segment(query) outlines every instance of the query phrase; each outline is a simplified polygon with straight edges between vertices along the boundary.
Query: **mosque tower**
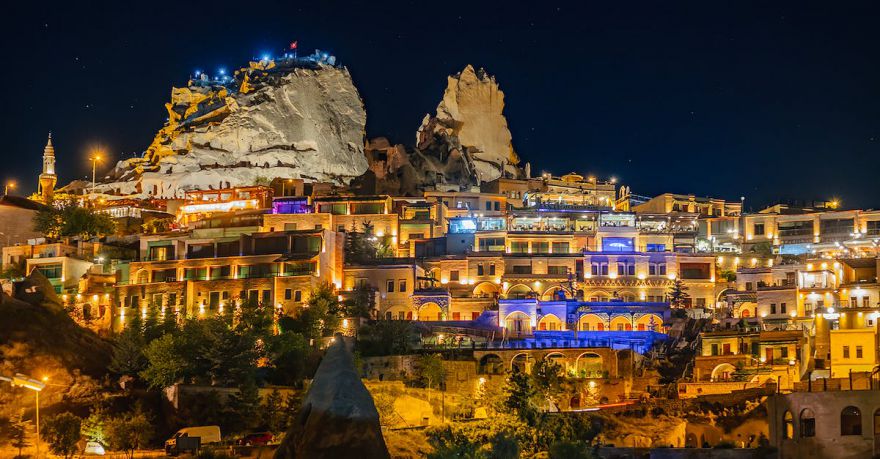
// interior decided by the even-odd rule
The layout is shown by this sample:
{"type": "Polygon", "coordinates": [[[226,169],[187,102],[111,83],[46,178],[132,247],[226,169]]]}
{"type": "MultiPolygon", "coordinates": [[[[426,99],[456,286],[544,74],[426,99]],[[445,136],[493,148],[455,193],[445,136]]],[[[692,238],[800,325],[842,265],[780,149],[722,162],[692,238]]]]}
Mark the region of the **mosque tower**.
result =
{"type": "Polygon", "coordinates": [[[44,149],[42,172],[39,176],[39,188],[38,193],[41,199],[45,204],[52,200],[54,193],[54,189],[57,182],[57,177],[55,173],[55,157],[54,148],[52,144],[52,137],[50,131],[48,138],[48,142],[44,149]]]}

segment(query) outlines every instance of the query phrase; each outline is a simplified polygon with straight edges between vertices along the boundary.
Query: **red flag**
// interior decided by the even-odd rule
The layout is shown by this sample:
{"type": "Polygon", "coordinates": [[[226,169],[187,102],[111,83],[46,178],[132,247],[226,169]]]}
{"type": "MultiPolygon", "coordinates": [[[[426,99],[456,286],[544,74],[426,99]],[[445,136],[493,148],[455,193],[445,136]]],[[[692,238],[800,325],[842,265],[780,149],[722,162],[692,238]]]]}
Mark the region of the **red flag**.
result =
{"type": "Polygon", "coordinates": [[[290,49],[297,49],[298,43],[298,41],[293,41],[290,45],[290,49]]]}

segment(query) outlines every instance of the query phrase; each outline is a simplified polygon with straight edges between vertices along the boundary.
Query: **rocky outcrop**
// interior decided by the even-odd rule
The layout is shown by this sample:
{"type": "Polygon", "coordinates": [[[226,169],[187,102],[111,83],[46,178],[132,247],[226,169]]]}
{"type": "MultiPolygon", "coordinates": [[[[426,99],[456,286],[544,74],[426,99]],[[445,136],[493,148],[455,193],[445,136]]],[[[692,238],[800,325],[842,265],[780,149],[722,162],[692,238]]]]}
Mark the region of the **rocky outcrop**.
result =
{"type": "Polygon", "coordinates": [[[384,459],[390,457],[381,432],[378,412],[371,396],[361,381],[355,369],[352,356],[345,344],[341,334],[337,334],[335,341],[327,350],[306,395],[297,421],[287,434],[275,454],[275,459],[300,458],[339,458],[356,457],[360,459],[384,459]]]}
{"type": "Polygon", "coordinates": [[[512,137],[503,114],[504,104],[504,95],[494,78],[482,69],[476,70],[469,64],[460,73],[448,77],[448,84],[434,116],[426,115],[417,133],[417,149],[423,156],[437,160],[443,172],[469,174],[479,182],[493,180],[505,173],[518,174],[516,165],[520,162],[512,146],[512,137]],[[458,171],[447,169],[457,164],[458,171]]]}
{"type": "Polygon", "coordinates": [[[158,133],[142,157],[120,161],[98,190],[110,194],[168,198],[181,197],[186,190],[224,188],[270,181],[276,177],[345,183],[367,171],[367,162],[363,152],[366,116],[362,100],[346,69],[334,65],[317,55],[309,58],[253,62],[248,67],[237,70],[232,77],[211,79],[204,75],[190,81],[186,88],[172,88],[171,101],[167,104],[168,122],[158,133]]]}

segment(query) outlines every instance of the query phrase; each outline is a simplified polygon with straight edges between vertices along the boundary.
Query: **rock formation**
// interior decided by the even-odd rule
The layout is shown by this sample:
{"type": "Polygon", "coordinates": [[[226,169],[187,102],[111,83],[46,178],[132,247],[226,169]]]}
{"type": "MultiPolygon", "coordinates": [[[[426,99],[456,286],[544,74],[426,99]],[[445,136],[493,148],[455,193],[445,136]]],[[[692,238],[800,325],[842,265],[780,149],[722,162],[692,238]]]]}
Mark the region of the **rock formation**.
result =
{"type": "Polygon", "coordinates": [[[335,60],[319,53],[307,58],[287,58],[249,63],[248,67],[237,70],[232,77],[209,78],[203,74],[190,81],[186,88],[172,88],[171,103],[166,104],[169,117],[142,157],[121,161],[98,189],[108,194],[168,198],[181,197],[186,190],[224,188],[270,181],[276,177],[345,183],[367,171],[367,162],[363,152],[366,116],[363,103],[347,69],[333,65],[335,60]]]}
{"type": "Polygon", "coordinates": [[[381,432],[378,412],[371,396],[362,382],[354,366],[353,358],[341,334],[337,334],[334,343],[327,349],[303,402],[299,417],[285,437],[275,454],[275,459],[302,458],[341,458],[356,457],[360,459],[384,459],[390,457],[381,432]]]}
{"type": "Polygon", "coordinates": [[[463,173],[469,173],[479,181],[493,180],[505,173],[518,174],[516,166],[520,162],[511,144],[512,137],[503,114],[504,95],[494,78],[481,69],[475,70],[473,66],[467,65],[462,72],[448,77],[447,88],[434,116],[426,115],[417,133],[417,148],[423,155],[434,158],[447,165],[461,158],[463,173]]]}

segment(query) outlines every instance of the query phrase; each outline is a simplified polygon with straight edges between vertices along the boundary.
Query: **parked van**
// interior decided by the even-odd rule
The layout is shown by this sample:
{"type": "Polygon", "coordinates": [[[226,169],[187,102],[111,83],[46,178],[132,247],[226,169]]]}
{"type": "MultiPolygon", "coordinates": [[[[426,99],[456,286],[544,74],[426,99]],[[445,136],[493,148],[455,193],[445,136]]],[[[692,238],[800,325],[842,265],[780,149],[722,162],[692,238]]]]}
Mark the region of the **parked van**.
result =
{"type": "Polygon", "coordinates": [[[221,435],[219,426],[199,426],[182,428],[169,439],[165,443],[165,453],[170,456],[175,456],[183,452],[195,453],[201,445],[221,442],[221,435]]]}

